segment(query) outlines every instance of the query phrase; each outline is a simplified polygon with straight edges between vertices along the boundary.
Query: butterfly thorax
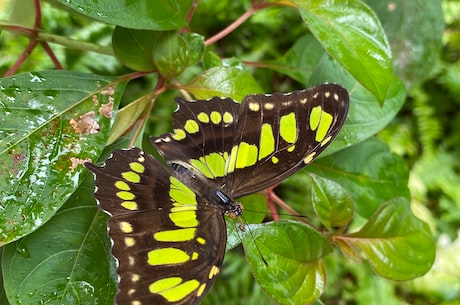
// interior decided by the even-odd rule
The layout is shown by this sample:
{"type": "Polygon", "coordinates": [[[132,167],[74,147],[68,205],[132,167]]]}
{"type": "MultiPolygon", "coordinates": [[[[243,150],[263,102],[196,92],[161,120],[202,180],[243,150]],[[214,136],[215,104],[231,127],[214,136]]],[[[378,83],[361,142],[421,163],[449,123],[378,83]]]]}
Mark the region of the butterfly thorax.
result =
{"type": "Polygon", "coordinates": [[[223,213],[227,215],[233,219],[237,217],[242,215],[243,211],[243,207],[241,203],[237,202],[233,199],[225,194],[223,191],[219,190],[214,190],[210,195],[211,202],[215,202],[224,207],[223,213]]]}
{"type": "Polygon", "coordinates": [[[224,214],[232,218],[235,218],[242,215],[243,209],[241,203],[235,201],[231,196],[227,195],[224,191],[219,188],[218,184],[212,182],[213,181],[206,178],[200,173],[186,167],[178,163],[175,163],[170,166],[175,170],[172,176],[174,176],[191,189],[201,197],[206,200],[205,204],[206,208],[216,209],[220,210],[224,214]]]}

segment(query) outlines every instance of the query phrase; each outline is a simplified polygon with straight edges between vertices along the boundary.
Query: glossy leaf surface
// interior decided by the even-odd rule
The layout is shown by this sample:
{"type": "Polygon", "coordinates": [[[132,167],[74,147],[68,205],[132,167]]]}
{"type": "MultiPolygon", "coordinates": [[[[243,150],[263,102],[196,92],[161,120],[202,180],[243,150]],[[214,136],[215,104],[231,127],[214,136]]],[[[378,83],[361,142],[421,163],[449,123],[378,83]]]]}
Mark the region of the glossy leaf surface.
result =
{"type": "Polygon", "coordinates": [[[86,180],[62,208],[51,220],[38,230],[17,242],[5,246],[2,259],[3,275],[8,279],[5,283],[5,288],[10,304],[112,304],[115,291],[115,278],[111,272],[114,266],[109,252],[110,242],[107,236],[106,227],[107,216],[97,209],[92,193],[93,189],[92,175],[88,174],[86,180]]]}
{"type": "Polygon", "coordinates": [[[178,29],[186,25],[186,16],[192,4],[192,0],[180,0],[138,1],[122,1],[100,0],[87,1],[83,0],[75,0],[71,1],[59,0],[59,2],[83,14],[103,22],[128,28],[139,29],[164,31],[178,29]]]}
{"type": "Polygon", "coordinates": [[[381,24],[373,11],[359,0],[341,0],[327,1],[321,0],[307,1],[299,0],[294,2],[298,5],[300,14],[306,23],[309,29],[328,52],[334,58],[344,66],[349,73],[374,95],[381,105],[385,99],[393,77],[391,51],[381,24]]]}
{"type": "Polygon", "coordinates": [[[355,212],[360,215],[366,218],[370,217],[377,209],[381,203],[397,197],[402,197],[409,198],[408,179],[408,169],[402,158],[389,152],[388,148],[384,143],[374,139],[370,139],[366,141],[343,150],[331,156],[319,159],[308,168],[310,172],[334,181],[339,184],[348,191],[355,204],[355,212]]]}
{"type": "Polygon", "coordinates": [[[312,194],[312,203],[316,214],[327,228],[345,226],[350,222],[353,216],[354,205],[350,195],[347,192],[341,185],[331,180],[311,174],[313,181],[312,194]]]}
{"type": "Polygon", "coordinates": [[[425,274],[431,267],[434,261],[435,255],[435,245],[428,225],[417,218],[412,214],[409,203],[405,198],[398,198],[382,205],[370,219],[366,225],[358,232],[348,235],[345,239],[348,243],[362,251],[375,271],[382,276],[388,278],[395,280],[408,280],[425,274]]]}
{"type": "Polygon", "coordinates": [[[1,80],[0,107],[0,204],[3,208],[0,211],[0,244],[8,243],[33,231],[50,219],[77,187],[83,174],[83,168],[79,163],[86,159],[96,159],[105,144],[113,116],[113,108],[117,107],[124,85],[120,84],[107,87],[110,83],[110,78],[63,71],[45,72],[23,74],[1,80]]]}
{"type": "Polygon", "coordinates": [[[282,220],[261,225],[249,225],[244,232],[243,244],[250,267],[256,279],[269,295],[281,304],[307,304],[316,300],[321,294],[325,286],[326,272],[322,259],[332,251],[331,244],[327,238],[311,227],[299,222],[282,220]]]}

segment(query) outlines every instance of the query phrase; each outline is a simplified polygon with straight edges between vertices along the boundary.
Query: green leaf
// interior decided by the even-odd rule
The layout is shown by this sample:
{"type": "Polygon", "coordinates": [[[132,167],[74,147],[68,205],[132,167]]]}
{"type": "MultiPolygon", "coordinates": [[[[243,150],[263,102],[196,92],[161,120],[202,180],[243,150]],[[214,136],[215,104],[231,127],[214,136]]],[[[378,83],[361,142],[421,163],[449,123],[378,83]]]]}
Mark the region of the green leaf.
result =
{"type": "Polygon", "coordinates": [[[153,59],[156,66],[162,76],[169,80],[180,74],[189,66],[190,56],[188,46],[184,38],[175,32],[163,32],[155,42],[155,47],[153,51],[153,59]]]}
{"type": "Polygon", "coordinates": [[[189,64],[190,66],[197,63],[201,58],[204,52],[205,48],[204,41],[204,37],[201,35],[195,33],[191,33],[187,32],[182,35],[182,36],[186,43],[189,54],[189,64]]]}
{"type": "Polygon", "coordinates": [[[274,69],[283,73],[303,84],[309,84],[312,74],[318,67],[322,61],[322,57],[327,56],[324,49],[315,37],[309,34],[299,38],[289,50],[285,53],[283,57],[270,63],[274,64],[274,69]]]}
{"type": "Polygon", "coordinates": [[[113,300],[116,289],[115,284],[116,279],[112,271],[115,266],[110,254],[110,242],[107,236],[106,229],[107,216],[98,209],[92,196],[93,186],[93,180],[92,175],[87,175],[87,179],[53,218],[38,230],[17,242],[4,246],[2,261],[5,291],[11,304],[113,304],[113,300]]]}
{"type": "Polygon", "coordinates": [[[413,215],[411,211],[409,202],[404,198],[397,198],[382,205],[369,220],[363,228],[358,232],[349,235],[345,238],[348,243],[362,251],[375,271],[382,276],[394,280],[406,280],[413,279],[428,272],[433,264],[435,256],[435,244],[428,225],[413,215]]]}
{"type": "Polygon", "coordinates": [[[0,244],[8,243],[28,234],[42,225],[52,217],[77,187],[86,171],[78,164],[87,159],[96,159],[104,147],[112,121],[112,108],[116,109],[125,84],[110,84],[110,78],[63,71],[49,71],[23,74],[8,78],[1,79],[0,103],[0,207],[0,244]]]}
{"type": "Polygon", "coordinates": [[[90,1],[82,0],[75,0],[71,1],[65,0],[57,0],[61,3],[73,9],[82,14],[86,15],[103,22],[128,28],[163,31],[178,29],[186,25],[186,20],[187,14],[191,7],[193,0],[171,0],[149,1],[126,1],[94,0],[90,1]]]}
{"type": "Polygon", "coordinates": [[[353,216],[353,203],[352,199],[345,189],[339,184],[331,180],[312,174],[311,174],[313,182],[312,195],[312,203],[316,214],[322,222],[327,228],[345,226],[350,222],[353,216]]]}
{"type": "Polygon", "coordinates": [[[112,43],[114,51],[118,59],[126,66],[134,70],[141,71],[150,71],[156,69],[153,60],[153,50],[155,43],[161,32],[156,31],[128,29],[121,27],[116,27],[112,35],[112,43]]]}
{"type": "Polygon", "coordinates": [[[406,88],[411,88],[422,83],[435,72],[441,51],[442,45],[442,39],[445,25],[441,1],[436,1],[414,0],[409,1],[401,0],[388,0],[376,1],[364,0],[375,12],[381,20],[391,46],[396,72],[404,81],[406,88]]]}
{"type": "Polygon", "coordinates": [[[370,91],[376,98],[381,105],[386,98],[393,78],[391,51],[381,24],[373,11],[359,0],[335,0],[331,1],[317,0],[310,1],[302,0],[293,1],[298,5],[301,16],[306,23],[309,29],[331,56],[341,64],[359,83],[370,91]]]}
{"type": "Polygon", "coordinates": [[[196,98],[201,99],[206,99],[215,96],[230,97],[240,102],[246,95],[256,93],[262,93],[262,90],[251,74],[241,69],[233,67],[222,67],[213,67],[203,72],[190,82],[187,84],[180,87],[192,93],[193,93],[196,98]]]}
{"type": "Polygon", "coordinates": [[[355,203],[355,209],[356,213],[366,218],[370,217],[374,213],[381,203],[397,197],[401,197],[410,198],[408,186],[408,169],[403,159],[395,154],[390,153],[385,143],[373,138],[366,141],[343,150],[327,157],[316,160],[308,169],[312,173],[336,182],[349,192],[355,203]]]}
{"type": "Polygon", "coordinates": [[[249,265],[257,281],[271,297],[281,304],[305,304],[313,302],[320,296],[325,287],[326,273],[322,258],[332,251],[331,244],[327,238],[307,225],[296,221],[281,220],[274,222],[266,223],[262,225],[249,225],[243,234],[243,242],[249,265]]]}
{"type": "Polygon", "coordinates": [[[218,66],[222,66],[222,61],[220,57],[215,53],[212,51],[208,49],[205,49],[205,51],[203,55],[202,64],[203,68],[206,69],[210,69],[210,68],[218,66]]]}

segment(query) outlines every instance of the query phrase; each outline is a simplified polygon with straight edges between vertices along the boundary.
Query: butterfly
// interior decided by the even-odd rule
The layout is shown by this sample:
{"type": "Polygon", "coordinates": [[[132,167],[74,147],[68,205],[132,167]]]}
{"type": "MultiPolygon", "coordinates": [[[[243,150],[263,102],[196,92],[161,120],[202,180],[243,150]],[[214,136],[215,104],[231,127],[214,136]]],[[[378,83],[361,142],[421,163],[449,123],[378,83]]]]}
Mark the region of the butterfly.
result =
{"type": "Polygon", "coordinates": [[[224,216],[239,217],[243,212],[243,206],[235,200],[242,196],[254,193],[276,184],[309,164],[330,144],[340,131],[346,119],[349,106],[349,96],[345,89],[335,84],[324,84],[313,88],[284,94],[276,93],[270,95],[258,94],[247,95],[240,104],[229,98],[214,97],[210,99],[189,101],[176,97],[178,107],[173,116],[173,132],[150,138],[151,142],[166,162],[167,166],[138,148],[115,150],[102,167],[86,162],[85,166],[95,175],[95,195],[99,208],[109,214],[108,229],[112,244],[112,254],[117,259],[118,290],[115,303],[136,305],[147,304],[164,305],[198,304],[211,287],[220,271],[225,251],[227,234],[224,216]]]}

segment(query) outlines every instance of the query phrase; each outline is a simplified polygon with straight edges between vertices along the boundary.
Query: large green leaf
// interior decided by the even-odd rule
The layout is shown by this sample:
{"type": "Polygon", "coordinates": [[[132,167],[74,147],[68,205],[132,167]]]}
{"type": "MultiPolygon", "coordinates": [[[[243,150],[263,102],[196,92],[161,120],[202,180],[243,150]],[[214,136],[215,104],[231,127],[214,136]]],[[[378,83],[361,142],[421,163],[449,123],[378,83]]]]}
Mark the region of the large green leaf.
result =
{"type": "Polygon", "coordinates": [[[92,175],[87,175],[87,179],[53,218],[38,230],[19,241],[5,246],[2,261],[3,275],[5,280],[4,285],[10,304],[113,304],[115,290],[114,262],[109,254],[110,244],[106,231],[107,216],[98,209],[92,196],[93,186],[93,180],[92,175]]]}
{"type": "Polygon", "coordinates": [[[441,52],[443,31],[445,26],[441,1],[411,0],[364,0],[375,12],[381,20],[391,46],[396,73],[403,79],[407,89],[419,85],[432,75],[434,71],[441,52]]]}
{"type": "Polygon", "coordinates": [[[387,97],[388,91],[393,79],[391,51],[381,24],[373,11],[359,0],[327,0],[295,0],[294,2],[298,5],[300,14],[313,34],[333,58],[339,62],[361,85],[369,90],[381,104],[387,97]]]}
{"type": "Polygon", "coordinates": [[[308,304],[319,298],[325,287],[326,273],[322,258],[331,252],[332,248],[328,239],[310,226],[295,221],[282,220],[261,225],[249,225],[244,232],[243,242],[249,265],[256,279],[268,294],[281,304],[308,304]]]}
{"type": "Polygon", "coordinates": [[[50,71],[23,74],[0,80],[0,207],[0,244],[11,242],[35,230],[51,218],[79,185],[84,170],[80,163],[84,160],[97,158],[104,147],[113,118],[112,108],[116,108],[124,88],[124,84],[110,84],[111,78],[64,71],[50,71]]]}
{"type": "Polygon", "coordinates": [[[409,199],[410,196],[408,186],[408,169],[402,158],[388,151],[388,147],[382,142],[374,138],[366,141],[343,150],[327,157],[316,160],[313,164],[308,167],[309,171],[315,174],[336,182],[346,189],[353,199],[355,203],[355,209],[356,213],[366,218],[370,217],[381,204],[381,203],[397,197],[403,197],[409,199]]]}
{"type": "Polygon", "coordinates": [[[411,211],[409,202],[404,198],[397,198],[382,205],[360,231],[349,235],[343,238],[344,241],[362,251],[375,271],[382,276],[388,278],[395,280],[407,280],[415,278],[428,272],[433,264],[435,256],[435,244],[428,225],[413,215],[411,211]]]}
{"type": "Polygon", "coordinates": [[[129,29],[121,27],[116,27],[112,35],[112,46],[117,58],[125,65],[130,68],[139,71],[152,71],[155,67],[153,60],[153,49],[156,41],[162,32],[157,31],[129,29]]]}
{"type": "Polygon", "coordinates": [[[187,14],[191,7],[193,0],[158,0],[154,1],[136,0],[125,1],[95,0],[90,1],[82,0],[75,0],[71,1],[65,0],[57,0],[61,3],[81,13],[106,23],[135,29],[156,30],[161,31],[178,29],[186,25],[186,20],[187,14]]]}
{"type": "Polygon", "coordinates": [[[334,227],[345,226],[350,222],[353,216],[353,202],[350,195],[348,193],[341,185],[331,180],[311,174],[313,182],[312,193],[312,203],[316,214],[324,225],[328,228],[334,227]]]}
{"type": "MultiPolygon", "coordinates": [[[[322,59],[324,56],[328,56],[324,49],[315,37],[310,34],[306,34],[295,41],[294,45],[280,58],[275,61],[271,61],[272,66],[268,66],[287,75],[303,84],[311,84],[310,80],[313,73],[316,69],[320,69],[320,65],[323,63],[322,59]]],[[[338,80],[334,80],[334,82],[338,82],[338,80]]]]}

